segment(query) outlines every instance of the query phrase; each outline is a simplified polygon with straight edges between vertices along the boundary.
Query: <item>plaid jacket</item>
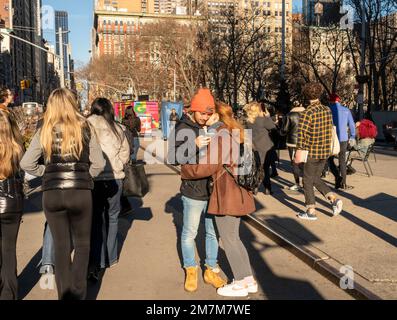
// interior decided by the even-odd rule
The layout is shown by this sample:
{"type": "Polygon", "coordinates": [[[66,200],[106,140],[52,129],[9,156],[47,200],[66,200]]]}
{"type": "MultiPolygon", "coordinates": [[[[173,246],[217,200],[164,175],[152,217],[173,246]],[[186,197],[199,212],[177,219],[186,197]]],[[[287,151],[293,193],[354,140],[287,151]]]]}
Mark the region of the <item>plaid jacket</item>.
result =
{"type": "Polygon", "coordinates": [[[331,111],[327,106],[323,106],[319,101],[315,101],[308,106],[307,109],[300,114],[298,129],[298,136],[297,149],[305,150],[309,151],[308,157],[314,159],[327,159],[331,154],[332,127],[333,127],[332,115],[331,111]]]}

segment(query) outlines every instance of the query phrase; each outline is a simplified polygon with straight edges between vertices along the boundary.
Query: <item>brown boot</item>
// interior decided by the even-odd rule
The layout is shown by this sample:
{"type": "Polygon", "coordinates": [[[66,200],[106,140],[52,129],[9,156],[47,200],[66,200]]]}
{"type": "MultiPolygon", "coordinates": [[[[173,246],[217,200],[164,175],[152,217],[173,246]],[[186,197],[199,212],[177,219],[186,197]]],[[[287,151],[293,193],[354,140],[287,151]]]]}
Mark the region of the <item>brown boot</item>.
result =
{"type": "Polygon", "coordinates": [[[198,267],[196,266],[194,267],[189,267],[185,268],[186,272],[185,284],[184,286],[185,290],[189,292],[193,292],[197,290],[198,282],[198,267]]]}
{"type": "Polygon", "coordinates": [[[220,273],[220,269],[218,268],[211,268],[207,266],[206,265],[206,269],[204,273],[204,279],[205,283],[210,284],[214,287],[217,288],[219,288],[223,286],[227,283],[224,279],[221,278],[220,273]]]}

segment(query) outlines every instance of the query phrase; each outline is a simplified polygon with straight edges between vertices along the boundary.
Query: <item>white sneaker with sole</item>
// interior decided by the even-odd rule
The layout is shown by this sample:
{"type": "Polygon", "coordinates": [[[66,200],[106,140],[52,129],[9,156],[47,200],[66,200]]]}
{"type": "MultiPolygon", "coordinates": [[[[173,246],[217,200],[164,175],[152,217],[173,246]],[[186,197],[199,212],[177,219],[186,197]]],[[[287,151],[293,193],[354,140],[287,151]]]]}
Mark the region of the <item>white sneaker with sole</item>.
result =
{"type": "Polygon", "coordinates": [[[338,215],[342,212],[343,208],[343,204],[342,200],[338,199],[336,200],[335,201],[332,206],[333,212],[333,216],[337,216],[338,215]]]}
{"type": "Polygon", "coordinates": [[[248,291],[247,286],[242,286],[234,282],[230,283],[232,284],[228,284],[222,287],[217,289],[217,291],[218,295],[228,297],[244,297],[248,296],[248,291]]]}
{"type": "Polygon", "coordinates": [[[316,215],[309,212],[301,212],[297,214],[297,217],[304,220],[311,220],[313,221],[317,220],[317,216],[316,215]]]}

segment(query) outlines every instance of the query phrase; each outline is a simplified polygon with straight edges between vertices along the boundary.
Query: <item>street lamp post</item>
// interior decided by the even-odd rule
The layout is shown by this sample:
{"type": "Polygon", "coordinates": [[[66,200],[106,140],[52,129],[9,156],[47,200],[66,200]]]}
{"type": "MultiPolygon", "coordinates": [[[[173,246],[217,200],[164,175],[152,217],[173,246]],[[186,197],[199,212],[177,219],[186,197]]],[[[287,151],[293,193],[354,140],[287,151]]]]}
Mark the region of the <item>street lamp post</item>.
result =
{"type": "Polygon", "coordinates": [[[65,83],[64,66],[63,41],[63,34],[61,26],[58,30],[59,41],[60,55],[60,62],[61,66],[60,70],[61,74],[60,85],[61,83],[61,88],[63,88],[65,87],[65,83]]]}
{"type": "Polygon", "coordinates": [[[282,81],[285,80],[285,62],[286,42],[286,0],[282,0],[282,51],[281,64],[281,68],[280,73],[282,81]]]}
{"type": "Polygon", "coordinates": [[[365,5],[364,0],[362,0],[361,5],[361,54],[360,71],[359,84],[359,88],[357,98],[357,102],[359,114],[359,120],[363,119],[364,115],[364,88],[365,58],[365,41],[366,33],[365,26],[366,28],[365,15],[365,5]]]}
{"type": "MultiPolygon", "coordinates": [[[[60,70],[61,73],[60,78],[61,76],[60,83],[61,87],[64,88],[65,86],[65,74],[64,67],[65,69],[64,63],[64,59],[65,59],[64,55],[63,42],[63,35],[64,33],[68,33],[71,31],[67,30],[63,31],[61,26],[60,28],[59,26],[58,32],[55,33],[58,34],[59,40],[60,60],[61,67],[60,70]]],[[[67,71],[69,74],[69,61],[68,63],[68,67],[67,71]]],[[[68,57],[65,58],[69,59],[68,57]]]]}

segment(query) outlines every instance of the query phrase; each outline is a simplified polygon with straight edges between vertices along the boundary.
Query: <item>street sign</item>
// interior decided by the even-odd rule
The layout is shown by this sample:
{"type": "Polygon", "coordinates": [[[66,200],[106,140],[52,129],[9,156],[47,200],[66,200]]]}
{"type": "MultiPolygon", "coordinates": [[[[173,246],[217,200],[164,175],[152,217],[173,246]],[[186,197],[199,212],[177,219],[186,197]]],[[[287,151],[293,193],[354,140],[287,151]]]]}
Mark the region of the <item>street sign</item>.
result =
{"type": "Polygon", "coordinates": [[[124,101],[134,100],[133,99],[133,95],[131,94],[122,94],[121,96],[121,100],[124,101]]]}

